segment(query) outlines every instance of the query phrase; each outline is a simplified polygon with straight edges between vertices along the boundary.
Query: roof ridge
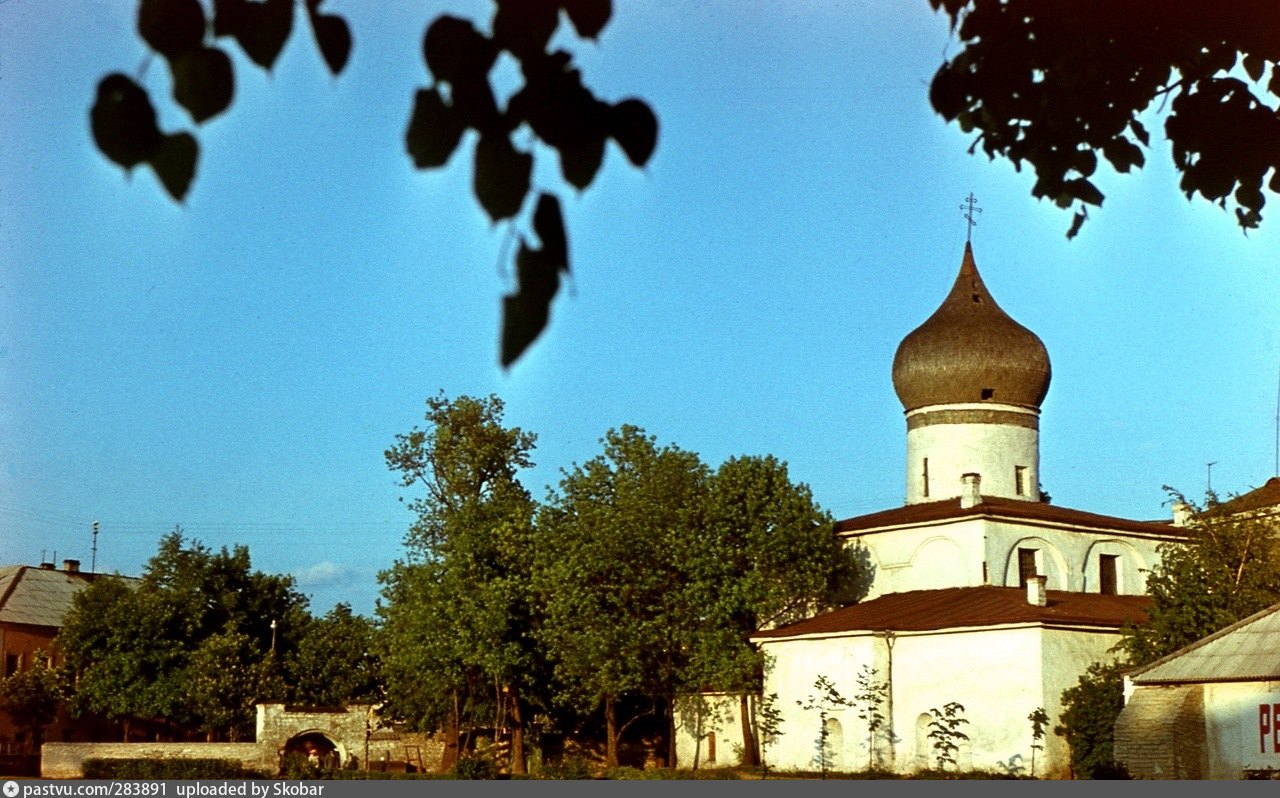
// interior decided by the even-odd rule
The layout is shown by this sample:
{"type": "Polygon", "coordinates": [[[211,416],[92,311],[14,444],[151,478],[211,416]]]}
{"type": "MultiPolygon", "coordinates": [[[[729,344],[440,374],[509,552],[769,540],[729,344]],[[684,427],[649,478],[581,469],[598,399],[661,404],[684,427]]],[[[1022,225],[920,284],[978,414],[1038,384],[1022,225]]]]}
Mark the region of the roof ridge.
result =
{"type": "Polygon", "coordinates": [[[1280,601],[1235,622],[1147,664],[1123,671],[1125,675],[1130,677],[1137,676],[1150,671],[1166,663],[1186,655],[1246,626],[1250,625],[1280,610],[1280,601]]]}
{"type": "Polygon", "coordinates": [[[0,597],[0,610],[2,610],[14,592],[18,584],[25,574],[29,567],[25,566],[19,565],[13,578],[4,592],[0,597]]]}

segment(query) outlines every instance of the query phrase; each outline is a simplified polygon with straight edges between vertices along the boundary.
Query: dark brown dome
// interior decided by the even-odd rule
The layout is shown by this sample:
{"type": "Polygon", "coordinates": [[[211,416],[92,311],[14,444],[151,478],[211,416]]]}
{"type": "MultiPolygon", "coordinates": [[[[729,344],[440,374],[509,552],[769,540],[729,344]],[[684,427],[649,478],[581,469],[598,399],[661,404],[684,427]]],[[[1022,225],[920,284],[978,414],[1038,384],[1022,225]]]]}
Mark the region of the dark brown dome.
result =
{"type": "Polygon", "coordinates": [[[892,376],[898,397],[907,411],[929,405],[986,402],[1023,406],[1038,409],[1047,392],[1051,374],[1048,354],[1039,337],[1009,317],[989,294],[977,270],[970,247],[967,243],[957,279],[943,303],[923,324],[906,336],[895,353],[892,376]]]}

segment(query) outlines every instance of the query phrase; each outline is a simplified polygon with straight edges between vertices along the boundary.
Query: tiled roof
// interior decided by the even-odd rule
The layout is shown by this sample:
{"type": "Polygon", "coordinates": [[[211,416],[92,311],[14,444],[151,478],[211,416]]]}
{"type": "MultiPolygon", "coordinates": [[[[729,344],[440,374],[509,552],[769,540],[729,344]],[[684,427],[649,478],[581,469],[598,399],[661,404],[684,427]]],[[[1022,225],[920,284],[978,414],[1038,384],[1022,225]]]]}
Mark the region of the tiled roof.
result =
{"type": "Polygon", "coordinates": [[[1280,477],[1272,477],[1260,487],[1235,498],[1217,505],[1208,511],[1208,515],[1226,515],[1280,506],[1280,477]]]}
{"type": "Polygon", "coordinates": [[[1025,501],[995,497],[984,497],[982,502],[969,508],[961,508],[959,496],[946,500],[913,504],[838,521],[834,526],[836,533],[856,533],[883,528],[974,517],[983,517],[995,520],[1028,520],[1084,527],[1110,531],[1121,531],[1163,537],[1180,537],[1185,535],[1185,531],[1169,522],[1132,520],[1092,513],[1040,502],[1025,501]]]}
{"type": "Polygon", "coordinates": [[[1280,604],[1276,604],[1143,667],[1128,672],[1135,684],[1160,684],[1241,681],[1280,680],[1280,604]]]}
{"type": "Polygon", "coordinates": [[[74,595],[92,582],[97,574],[14,565],[0,567],[0,623],[7,623],[57,628],[61,626],[66,612],[70,609],[74,595]]]}
{"type": "Polygon", "coordinates": [[[1123,596],[1050,590],[1046,592],[1047,604],[1043,608],[1029,603],[1024,588],[977,586],[894,593],[832,611],[780,628],[755,632],[751,637],[756,640],[865,631],[928,631],[1024,623],[1121,628],[1126,622],[1145,623],[1148,600],[1145,596],[1123,596]]]}

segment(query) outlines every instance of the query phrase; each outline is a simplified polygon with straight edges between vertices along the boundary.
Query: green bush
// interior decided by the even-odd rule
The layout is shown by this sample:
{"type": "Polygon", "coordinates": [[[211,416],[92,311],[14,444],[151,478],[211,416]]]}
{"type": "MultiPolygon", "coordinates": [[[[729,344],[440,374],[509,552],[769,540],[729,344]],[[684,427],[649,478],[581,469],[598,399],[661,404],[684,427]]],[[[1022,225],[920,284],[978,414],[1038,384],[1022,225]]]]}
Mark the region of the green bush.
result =
{"type": "Polygon", "coordinates": [[[453,778],[461,780],[495,780],[498,775],[498,768],[492,760],[482,757],[469,756],[458,759],[453,770],[453,778]]]}
{"type": "Polygon", "coordinates": [[[563,758],[559,763],[543,765],[538,774],[538,778],[556,780],[586,780],[595,779],[594,770],[590,762],[584,758],[575,756],[563,758]]]}
{"type": "Polygon", "coordinates": [[[113,759],[91,758],[85,760],[83,766],[84,779],[96,780],[146,779],[151,780],[243,779],[261,779],[270,778],[267,774],[247,768],[238,760],[216,759],[137,758],[133,759],[113,759]]]}

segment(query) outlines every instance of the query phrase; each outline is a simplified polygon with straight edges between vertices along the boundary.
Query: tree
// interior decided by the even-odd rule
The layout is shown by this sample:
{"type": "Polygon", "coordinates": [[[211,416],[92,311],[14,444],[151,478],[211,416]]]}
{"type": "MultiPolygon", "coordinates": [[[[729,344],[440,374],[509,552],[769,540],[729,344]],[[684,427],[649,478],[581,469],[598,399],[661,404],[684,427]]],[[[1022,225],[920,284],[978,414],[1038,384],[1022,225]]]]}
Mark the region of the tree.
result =
{"type": "Polygon", "coordinates": [[[1031,722],[1032,727],[1031,762],[1031,777],[1035,778],[1037,751],[1042,751],[1044,747],[1043,741],[1048,723],[1048,716],[1043,707],[1038,707],[1028,715],[1027,720],[1031,722]]]}
{"type": "Polygon", "coordinates": [[[648,701],[648,712],[664,718],[669,762],[674,763],[674,706],[677,696],[700,690],[700,674],[690,673],[691,652],[699,645],[699,631],[710,625],[711,587],[704,576],[716,570],[709,557],[703,517],[708,473],[700,458],[673,445],[662,446],[638,427],[626,425],[603,436],[603,453],[566,473],[539,515],[533,587],[544,616],[536,632],[552,661],[560,701],[584,711],[604,710],[607,766],[618,765],[619,738],[641,715],[619,718],[619,708],[627,698],[648,701]]]}
{"type": "Polygon", "coordinates": [[[877,736],[888,720],[885,711],[889,687],[888,683],[878,679],[878,671],[865,664],[856,677],[857,693],[852,697],[853,706],[857,708],[858,717],[866,723],[868,732],[868,769],[875,768],[877,751],[876,740],[877,736]]]}
{"type": "Polygon", "coordinates": [[[1080,676],[1076,685],[1064,691],[1062,696],[1063,710],[1054,732],[1066,738],[1070,748],[1072,772],[1079,778],[1105,778],[1119,770],[1114,759],[1114,723],[1123,707],[1123,666],[1118,660],[1107,663],[1094,663],[1080,676]]]}
{"type": "MultiPolygon", "coordinates": [[[[180,528],[163,538],[137,583],[111,578],[98,579],[76,596],[56,642],[76,676],[72,710],[99,713],[124,722],[126,739],[132,718],[160,718],[179,731],[191,727],[237,735],[252,718],[246,715],[243,691],[219,699],[218,687],[196,688],[196,677],[221,685],[220,679],[233,676],[214,672],[231,657],[238,657],[245,667],[266,661],[271,652],[272,620],[283,630],[276,653],[287,657],[308,618],[306,598],[295,590],[292,578],[253,571],[247,547],[240,546],[215,553],[195,540],[187,542],[180,528]],[[191,701],[193,692],[203,689],[207,702],[191,701]]],[[[284,698],[281,694],[258,691],[253,699],[284,698]]],[[[255,683],[265,690],[272,682],[264,680],[255,683]]],[[[253,690],[236,681],[239,691],[253,690]]]]}
{"type": "MultiPolygon", "coordinates": [[[[646,102],[632,97],[613,103],[600,100],[585,86],[568,50],[551,48],[563,14],[579,37],[595,41],[612,17],[612,0],[498,0],[488,34],[477,30],[472,22],[446,13],[434,19],[425,29],[422,46],[431,85],[416,92],[404,140],[408,157],[418,169],[444,167],[469,132],[475,135],[473,193],[493,223],[515,219],[527,203],[536,158],[547,149],[556,151],[563,180],[579,192],[590,186],[602,164],[607,144],[612,139],[632,164],[643,168],[656,148],[658,121],[646,102]],[[524,84],[500,106],[489,75],[503,53],[518,61],[524,84]]],[[[198,0],[140,0],[137,17],[139,38],[168,64],[174,99],[199,126],[229,110],[235,95],[235,68],[224,48],[236,44],[255,66],[269,72],[295,29],[295,0],[211,0],[211,15],[198,0]]],[[[115,71],[101,79],[90,114],[91,132],[100,151],[127,172],[144,163],[150,166],[174,201],[183,201],[197,172],[200,145],[190,132],[162,133],[148,92],[130,76],[115,71]]],[[[532,227],[541,245],[534,249],[522,236],[515,260],[517,290],[504,299],[500,361],[510,366],[544,330],[563,273],[569,272],[569,251],[558,199],[550,192],[541,192],[532,211],[532,227]]],[[[351,28],[343,17],[321,11],[323,0],[306,0],[305,9],[313,37],[332,75],[342,73],[353,47],[351,28]]]]}
{"type": "Polygon", "coordinates": [[[354,614],[349,604],[339,603],[324,616],[307,623],[294,655],[286,665],[294,701],[299,703],[334,706],[350,702],[379,703],[382,698],[382,679],[376,639],[377,629],[370,619],[354,614]]]}
{"type": "Polygon", "coordinates": [[[54,720],[58,706],[64,697],[67,683],[66,675],[52,666],[41,651],[35,654],[36,664],[0,680],[0,711],[8,714],[16,726],[27,733],[32,751],[39,753],[43,738],[44,728],[54,720]]]}
{"type": "Polygon", "coordinates": [[[1280,193],[1280,118],[1275,109],[1280,92],[1280,16],[1274,4],[1252,0],[1169,3],[1141,0],[1120,5],[1099,1],[1047,3],[1036,0],[928,0],[933,8],[945,10],[964,48],[940,66],[930,85],[929,98],[935,110],[966,133],[977,133],[969,152],[981,147],[990,159],[1006,158],[1019,170],[1025,161],[1037,174],[1031,195],[1076,211],[1067,236],[1075,237],[1091,206],[1101,206],[1104,196],[1094,181],[1100,154],[1117,173],[1144,166],[1151,137],[1142,120],[1153,103],[1158,103],[1175,168],[1181,173],[1180,188],[1189,200],[1196,194],[1224,208],[1233,203],[1238,223],[1245,230],[1259,226],[1266,190],[1280,193]]]}
{"type": "Polygon", "coordinates": [[[934,708],[929,711],[931,718],[929,726],[928,737],[934,750],[938,768],[945,771],[948,766],[956,767],[957,763],[955,755],[962,743],[970,738],[960,728],[970,722],[963,716],[964,706],[954,700],[939,708],[934,708]]]}
{"type": "Polygon", "coordinates": [[[828,677],[820,674],[815,680],[813,687],[814,691],[803,701],[797,700],[796,704],[804,711],[817,711],[819,724],[818,735],[815,741],[815,763],[818,765],[824,780],[832,763],[834,753],[831,749],[828,719],[831,714],[854,705],[853,701],[842,696],[828,677]]]}
{"type": "Polygon", "coordinates": [[[528,631],[532,623],[529,564],[534,503],[518,479],[518,470],[530,467],[536,435],[503,425],[503,403],[498,397],[449,399],[442,394],[427,400],[427,428],[396,436],[396,444],[384,454],[389,467],[398,473],[402,485],[426,491],[408,505],[417,517],[404,542],[409,556],[381,576],[386,603],[380,607],[386,635],[383,653],[389,692],[398,711],[414,715],[420,724],[448,723],[446,769],[453,764],[464,714],[476,725],[481,710],[491,711],[494,730],[509,723],[513,733],[511,769],[525,773],[524,728],[531,700],[536,699],[539,654],[528,631]],[[442,704],[438,695],[423,695],[440,689],[452,699],[442,704]]]}
{"type": "Polygon", "coordinates": [[[208,741],[214,741],[220,733],[233,742],[252,737],[255,717],[255,704],[267,697],[284,698],[285,684],[273,668],[270,653],[265,657],[248,635],[231,626],[226,631],[207,637],[191,654],[186,674],[185,699],[199,728],[206,733],[208,741]]]}

